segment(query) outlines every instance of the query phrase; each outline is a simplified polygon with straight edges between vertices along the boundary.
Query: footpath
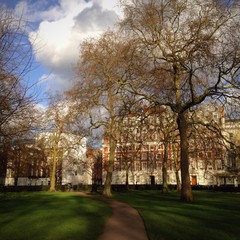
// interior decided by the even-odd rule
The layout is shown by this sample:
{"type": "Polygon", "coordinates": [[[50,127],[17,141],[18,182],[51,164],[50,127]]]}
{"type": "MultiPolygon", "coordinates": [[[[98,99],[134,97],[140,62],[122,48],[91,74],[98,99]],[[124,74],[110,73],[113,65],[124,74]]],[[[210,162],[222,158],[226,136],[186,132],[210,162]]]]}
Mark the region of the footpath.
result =
{"type": "Polygon", "coordinates": [[[148,238],[143,221],[139,214],[137,210],[133,208],[128,204],[124,203],[100,196],[93,195],[81,192],[78,192],[78,194],[94,199],[105,202],[112,208],[112,216],[108,220],[104,228],[103,233],[99,236],[98,240],[148,240],[148,238]]]}

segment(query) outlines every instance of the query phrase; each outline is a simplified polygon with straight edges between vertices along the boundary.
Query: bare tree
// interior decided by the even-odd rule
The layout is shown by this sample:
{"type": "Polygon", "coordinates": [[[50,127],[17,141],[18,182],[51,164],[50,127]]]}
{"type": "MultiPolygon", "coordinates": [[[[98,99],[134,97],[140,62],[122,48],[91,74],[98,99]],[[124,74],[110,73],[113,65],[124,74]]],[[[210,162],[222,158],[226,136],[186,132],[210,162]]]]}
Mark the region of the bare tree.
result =
{"type": "MultiPolygon", "coordinates": [[[[50,191],[56,191],[56,185],[61,183],[62,175],[63,159],[64,161],[64,168],[69,169],[74,165],[78,165],[82,164],[82,159],[79,158],[79,155],[83,152],[79,152],[79,148],[82,143],[82,139],[86,136],[83,133],[81,126],[78,126],[78,119],[75,118],[75,113],[72,109],[72,104],[63,97],[57,95],[51,98],[51,101],[48,107],[43,114],[43,117],[41,121],[41,132],[37,135],[37,140],[39,143],[41,142],[49,161],[50,177],[50,191]]],[[[86,146],[81,146],[84,148],[86,146]]]]}
{"type": "Polygon", "coordinates": [[[107,139],[109,144],[109,154],[106,168],[107,172],[106,179],[104,185],[104,190],[103,194],[106,196],[111,196],[111,188],[113,165],[115,154],[116,144],[119,137],[118,123],[121,106],[124,102],[124,98],[122,94],[121,83],[123,83],[127,76],[124,67],[129,64],[124,58],[128,50],[128,46],[124,44],[125,40],[118,35],[112,32],[107,32],[99,39],[91,39],[87,40],[81,44],[81,57],[77,69],[79,78],[78,81],[70,93],[80,105],[85,105],[85,111],[90,115],[90,128],[93,129],[104,128],[105,135],[105,139],[107,139]]]}
{"type": "Polygon", "coordinates": [[[31,45],[28,39],[28,35],[26,29],[27,24],[21,16],[17,17],[9,10],[3,7],[0,7],[0,135],[2,136],[17,134],[24,131],[29,127],[26,122],[30,122],[25,118],[24,119],[25,114],[29,109],[29,104],[32,104],[33,98],[29,95],[28,91],[30,87],[26,80],[24,83],[24,76],[31,70],[32,58],[32,50],[31,45]],[[16,127],[21,121],[21,127],[16,127]],[[25,122],[24,126],[23,122],[25,122]]]}
{"type": "Polygon", "coordinates": [[[223,100],[224,97],[239,97],[239,91],[237,90],[239,86],[240,49],[239,24],[239,1],[233,1],[229,4],[221,5],[218,1],[188,0],[181,0],[177,1],[169,0],[122,0],[122,5],[125,10],[125,17],[120,24],[124,34],[128,35],[132,44],[136,56],[129,59],[132,63],[132,68],[128,70],[131,72],[128,86],[131,92],[149,100],[154,105],[165,105],[170,107],[177,115],[177,123],[180,136],[181,162],[181,179],[182,183],[181,200],[189,202],[193,201],[193,197],[191,189],[189,171],[188,148],[188,130],[187,113],[191,107],[200,104],[210,97],[216,100],[223,100]]]}
{"type": "Polygon", "coordinates": [[[116,167],[116,171],[120,170],[124,170],[125,172],[125,182],[126,190],[129,190],[129,175],[131,170],[133,174],[133,170],[139,171],[140,169],[140,158],[139,156],[141,148],[141,145],[144,144],[143,141],[139,135],[138,132],[141,128],[142,123],[140,119],[142,119],[140,115],[136,113],[129,113],[125,115],[124,115],[121,120],[119,125],[120,137],[118,140],[117,145],[116,167]]]}
{"type": "MultiPolygon", "coordinates": [[[[154,115],[156,116],[157,120],[155,124],[156,131],[159,135],[159,137],[158,141],[162,143],[164,146],[163,162],[162,167],[162,177],[163,187],[162,192],[166,194],[169,190],[168,189],[167,174],[168,162],[170,161],[169,154],[169,148],[170,146],[174,147],[176,144],[178,135],[176,123],[176,118],[175,114],[171,112],[169,108],[161,108],[156,111],[154,111],[154,115]]],[[[173,156],[174,158],[175,149],[172,149],[173,156]]]]}

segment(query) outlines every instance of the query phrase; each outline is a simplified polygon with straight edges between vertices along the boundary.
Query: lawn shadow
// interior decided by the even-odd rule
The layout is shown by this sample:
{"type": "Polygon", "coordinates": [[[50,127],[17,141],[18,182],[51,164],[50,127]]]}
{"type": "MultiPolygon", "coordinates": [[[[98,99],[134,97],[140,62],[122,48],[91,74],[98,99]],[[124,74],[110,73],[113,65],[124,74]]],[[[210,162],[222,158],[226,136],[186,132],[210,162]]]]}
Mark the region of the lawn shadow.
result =
{"type": "Polygon", "coordinates": [[[111,209],[106,204],[75,195],[76,194],[60,193],[9,193],[10,194],[1,195],[0,200],[1,207],[0,212],[0,234],[2,239],[9,240],[16,239],[14,240],[47,239],[56,239],[60,240],[71,239],[82,239],[91,240],[96,238],[101,232],[107,219],[111,212],[111,209]]]}

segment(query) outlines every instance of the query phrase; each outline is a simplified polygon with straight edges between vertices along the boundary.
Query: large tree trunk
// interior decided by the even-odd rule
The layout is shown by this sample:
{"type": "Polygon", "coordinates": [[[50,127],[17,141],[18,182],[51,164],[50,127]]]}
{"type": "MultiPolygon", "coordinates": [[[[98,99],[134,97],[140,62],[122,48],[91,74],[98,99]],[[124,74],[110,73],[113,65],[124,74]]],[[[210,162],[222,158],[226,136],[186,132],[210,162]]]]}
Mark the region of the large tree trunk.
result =
{"type": "Polygon", "coordinates": [[[103,195],[106,197],[110,197],[112,196],[111,187],[112,180],[113,166],[115,154],[115,150],[116,146],[115,140],[114,140],[110,138],[110,142],[109,157],[107,168],[107,172],[106,179],[104,185],[103,195]]]}
{"type": "Polygon", "coordinates": [[[55,192],[57,190],[55,189],[56,183],[56,160],[54,159],[51,167],[50,178],[50,190],[51,192],[55,192]]]}
{"type": "Polygon", "coordinates": [[[162,175],[163,184],[162,193],[168,193],[169,189],[168,190],[167,174],[167,169],[168,153],[168,144],[166,141],[164,144],[164,156],[163,160],[162,175]]]}
{"type": "MultiPolygon", "coordinates": [[[[111,197],[112,195],[111,189],[112,177],[112,171],[108,170],[107,172],[106,179],[104,185],[103,195],[106,197],[111,197]]],[[[108,163],[108,169],[109,168],[110,168],[109,166],[112,166],[112,164],[108,163]]]]}
{"type": "Polygon", "coordinates": [[[184,112],[178,114],[177,122],[180,135],[180,149],[181,177],[182,184],[181,195],[181,200],[185,201],[186,202],[192,202],[193,200],[192,190],[191,188],[189,170],[188,152],[188,148],[187,129],[187,124],[186,117],[184,112]]]}

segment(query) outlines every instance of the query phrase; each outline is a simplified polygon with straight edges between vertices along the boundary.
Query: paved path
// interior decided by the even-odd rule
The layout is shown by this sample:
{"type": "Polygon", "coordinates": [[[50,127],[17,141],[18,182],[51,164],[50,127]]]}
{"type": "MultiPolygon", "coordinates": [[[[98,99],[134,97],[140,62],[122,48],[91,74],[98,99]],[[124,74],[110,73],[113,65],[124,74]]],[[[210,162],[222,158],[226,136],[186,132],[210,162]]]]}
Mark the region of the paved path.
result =
{"type": "Polygon", "coordinates": [[[148,240],[147,234],[145,228],[143,221],[136,209],[133,208],[127,204],[110,199],[94,195],[82,193],[78,193],[97,200],[103,201],[109,204],[112,209],[112,216],[108,220],[105,226],[103,233],[99,236],[98,240],[148,240]]]}

